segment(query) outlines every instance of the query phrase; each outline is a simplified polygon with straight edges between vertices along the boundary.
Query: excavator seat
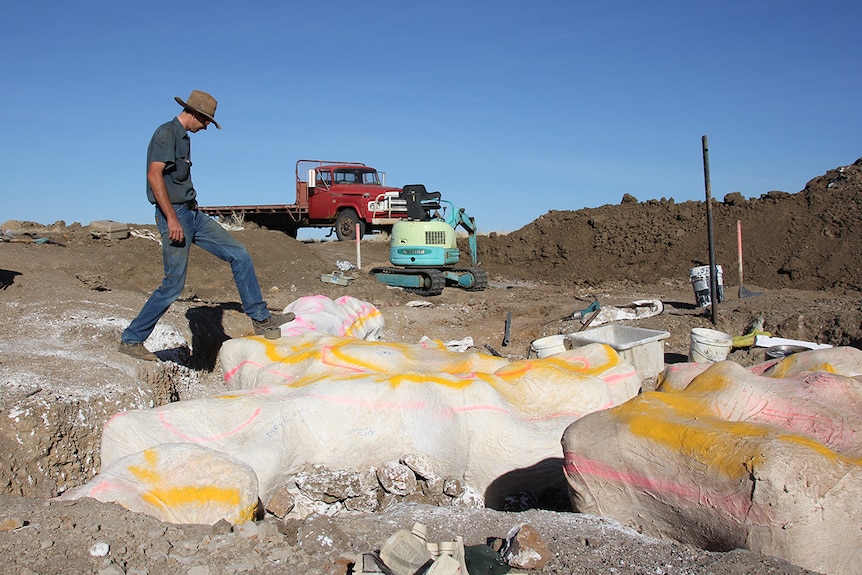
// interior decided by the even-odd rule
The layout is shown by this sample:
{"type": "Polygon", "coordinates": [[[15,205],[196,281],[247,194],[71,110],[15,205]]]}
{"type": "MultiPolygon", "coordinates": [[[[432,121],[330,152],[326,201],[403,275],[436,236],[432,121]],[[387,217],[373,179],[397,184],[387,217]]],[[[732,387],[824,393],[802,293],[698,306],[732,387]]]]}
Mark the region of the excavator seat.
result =
{"type": "Polygon", "coordinates": [[[420,221],[430,221],[432,211],[441,209],[440,201],[441,195],[440,191],[428,192],[423,184],[412,184],[404,186],[399,194],[400,198],[406,201],[408,218],[420,221]]]}

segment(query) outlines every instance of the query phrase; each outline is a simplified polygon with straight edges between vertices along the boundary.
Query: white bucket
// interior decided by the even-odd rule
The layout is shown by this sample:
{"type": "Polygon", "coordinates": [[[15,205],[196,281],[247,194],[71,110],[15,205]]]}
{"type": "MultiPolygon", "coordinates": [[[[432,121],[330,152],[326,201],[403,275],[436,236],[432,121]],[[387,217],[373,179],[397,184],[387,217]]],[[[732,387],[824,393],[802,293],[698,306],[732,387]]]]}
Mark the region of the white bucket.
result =
{"type": "MultiPolygon", "coordinates": [[[[711,304],[710,283],[710,266],[701,266],[690,269],[690,280],[694,289],[697,307],[704,307],[711,304]]],[[[718,303],[724,302],[723,274],[721,265],[716,265],[716,272],[718,303]]]]}
{"type": "Polygon", "coordinates": [[[726,333],[710,329],[702,328],[692,328],[690,335],[690,346],[689,361],[697,363],[711,363],[725,360],[732,347],[732,337],[726,333]]]}
{"type": "Polygon", "coordinates": [[[563,334],[540,338],[531,342],[531,349],[536,353],[539,358],[543,358],[554,354],[566,351],[565,343],[567,339],[567,335],[563,334]]]}

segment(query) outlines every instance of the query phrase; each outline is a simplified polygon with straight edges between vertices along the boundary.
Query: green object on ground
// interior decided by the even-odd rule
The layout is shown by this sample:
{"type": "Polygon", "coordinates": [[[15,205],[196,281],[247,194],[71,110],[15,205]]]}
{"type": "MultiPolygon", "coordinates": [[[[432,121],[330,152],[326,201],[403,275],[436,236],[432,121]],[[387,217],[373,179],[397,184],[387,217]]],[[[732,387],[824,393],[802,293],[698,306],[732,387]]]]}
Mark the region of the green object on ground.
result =
{"type": "Polygon", "coordinates": [[[502,557],[495,551],[487,545],[475,545],[471,546],[465,546],[465,562],[470,575],[492,575],[505,574],[511,572],[511,567],[505,563],[502,557]]]}

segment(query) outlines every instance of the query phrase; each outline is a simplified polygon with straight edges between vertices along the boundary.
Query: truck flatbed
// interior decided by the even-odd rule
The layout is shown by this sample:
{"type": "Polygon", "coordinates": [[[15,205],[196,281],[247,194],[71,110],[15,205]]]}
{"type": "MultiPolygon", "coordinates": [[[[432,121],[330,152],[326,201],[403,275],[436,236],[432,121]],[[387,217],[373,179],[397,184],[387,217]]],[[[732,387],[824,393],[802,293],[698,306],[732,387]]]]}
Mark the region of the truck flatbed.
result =
{"type": "Polygon", "coordinates": [[[269,205],[244,205],[222,206],[199,206],[199,210],[209,215],[218,216],[228,216],[239,213],[266,213],[289,214],[294,213],[298,215],[302,214],[305,210],[297,204],[273,204],[269,205]]]}

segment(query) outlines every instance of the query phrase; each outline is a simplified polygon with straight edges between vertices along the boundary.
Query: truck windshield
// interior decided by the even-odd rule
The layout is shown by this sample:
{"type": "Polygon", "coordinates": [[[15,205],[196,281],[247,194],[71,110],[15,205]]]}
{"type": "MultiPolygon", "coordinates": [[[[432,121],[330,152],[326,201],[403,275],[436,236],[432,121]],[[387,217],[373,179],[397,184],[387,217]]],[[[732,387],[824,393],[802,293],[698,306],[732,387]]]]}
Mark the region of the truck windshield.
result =
{"type": "Polygon", "coordinates": [[[360,170],[353,169],[349,170],[337,170],[334,174],[334,183],[339,184],[355,184],[376,185],[380,185],[380,184],[377,172],[373,170],[360,170]]]}

